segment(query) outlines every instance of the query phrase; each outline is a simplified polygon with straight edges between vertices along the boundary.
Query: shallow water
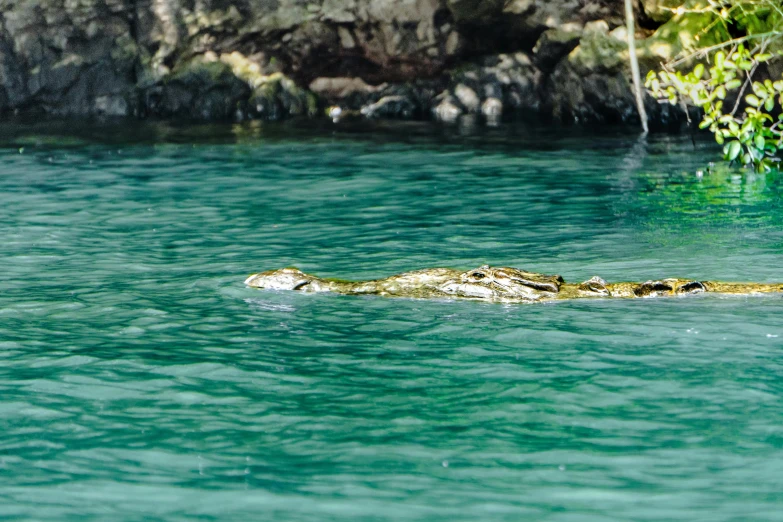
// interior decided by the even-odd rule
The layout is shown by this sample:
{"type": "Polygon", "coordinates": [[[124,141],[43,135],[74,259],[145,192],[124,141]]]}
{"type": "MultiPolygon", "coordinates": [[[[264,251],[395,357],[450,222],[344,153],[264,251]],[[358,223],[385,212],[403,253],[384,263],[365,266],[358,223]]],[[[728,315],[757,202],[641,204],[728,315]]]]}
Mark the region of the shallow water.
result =
{"type": "Polygon", "coordinates": [[[579,301],[518,305],[266,292],[243,287],[249,272],[292,265],[318,275],[361,280],[434,265],[465,269],[487,263],[562,275],[571,282],[599,275],[608,280],[642,280],[670,276],[726,280],[783,281],[783,180],[780,175],[704,169],[718,155],[713,145],[679,136],[638,139],[628,130],[602,134],[510,127],[470,130],[408,125],[306,130],[297,124],[223,127],[89,127],[64,140],[68,125],[0,127],[0,434],[0,518],[47,520],[532,520],[561,521],[780,520],[783,505],[783,297],[695,297],[633,301],[579,301]]]}

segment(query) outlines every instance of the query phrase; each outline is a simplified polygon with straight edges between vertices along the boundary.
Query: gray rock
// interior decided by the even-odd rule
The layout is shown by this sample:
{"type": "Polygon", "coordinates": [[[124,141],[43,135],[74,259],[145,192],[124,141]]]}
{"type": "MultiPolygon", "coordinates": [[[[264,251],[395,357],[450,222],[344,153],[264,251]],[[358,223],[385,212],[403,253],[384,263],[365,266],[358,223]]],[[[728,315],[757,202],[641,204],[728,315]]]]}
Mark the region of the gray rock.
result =
{"type": "MultiPolygon", "coordinates": [[[[595,23],[588,25],[578,47],[559,63],[547,81],[547,102],[555,119],[570,123],[635,123],[639,121],[634,92],[632,88],[627,43],[617,38],[615,31],[609,32],[607,24],[595,23]]],[[[684,119],[684,114],[679,108],[659,104],[646,92],[644,101],[647,114],[653,122],[667,123],[684,119]]]]}
{"type": "Polygon", "coordinates": [[[463,113],[463,109],[457,104],[457,100],[447,91],[445,91],[435,99],[436,103],[432,110],[433,117],[437,120],[448,123],[456,122],[463,113]]]}
{"type": "Polygon", "coordinates": [[[535,63],[538,68],[544,71],[551,72],[555,66],[577,46],[582,35],[582,26],[574,23],[569,23],[557,28],[549,29],[543,32],[539,38],[533,50],[535,63]]]}
{"type": "Polygon", "coordinates": [[[481,113],[489,120],[497,120],[501,118],[503,113],[503,105],[502,101],[498,98],[494,97],[489,97],[482,103],[481,108],[481,113]]]}
{"type": "Polygon", "coordinates": [[[127,102],[135,97],[134,70],[138,56],[136,44],[130,36],[132,11],[129,2],[107,0],[86,0],[82,2],[56,2],[52,0],[0,0],[0,90],[3,100],[0,110],[30,109],[64,115],[73,114],[103,114],[107,108],[111,114],[122,112],[122,101],[127,102]],[[120,100],[107,106],[97,100],[120,100]]]}
{"type": "Polygon", "coordinates": [[[356,94],[369,96],[377,92],[383,91],[388,86],[387,82],[377,86],[370,85],[360,78],[335,77],[331,78],[325,77],[319,77],[312,81],[309,86],[310,90],[321,97],[325,101],[331,103],[337,103],[346,98],[356,94]]]}
{"type": "Polygon", "coordinates": [[[361,108],[361,114],[369,118],[391,118],[410,119],[416,111],[416,106],[411,100],[404,96],[398,95],[396,96],[385,96],[376,102],[365,106],[361,108]]]}
{"type": "Polygon", "coordinates": [[[157,115],[205,120],[230,120],[235,118],[235,114],[241,103],[249,98],[251,91],[250,87],[234,75],[229,65],[219,61],[209,61],[198,57],[177,67],[161,84],[145,91],[148,111],[157,115]]]}
{"type": "Polygon", "coordinates": [[[456,97],[467,112],[474,113],[478,112],[481,104],[481,100],[473,89],[462,83],[458,83],[454,89],[454,96],[456,97]]]}

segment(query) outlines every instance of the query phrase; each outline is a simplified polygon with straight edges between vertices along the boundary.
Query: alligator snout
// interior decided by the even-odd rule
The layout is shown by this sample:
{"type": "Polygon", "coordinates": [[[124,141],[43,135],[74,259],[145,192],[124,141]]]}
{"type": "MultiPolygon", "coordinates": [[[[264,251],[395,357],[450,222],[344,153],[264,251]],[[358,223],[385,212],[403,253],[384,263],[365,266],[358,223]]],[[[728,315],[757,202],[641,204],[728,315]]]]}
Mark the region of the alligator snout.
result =
{"type": "Polygon", "coordinates": [[[284,268],[250,275],[244,282],[248,286],[260,288],[280,290],[302,290],[306,288],[314,278],[306,274],[295,268],[284,268]]]}

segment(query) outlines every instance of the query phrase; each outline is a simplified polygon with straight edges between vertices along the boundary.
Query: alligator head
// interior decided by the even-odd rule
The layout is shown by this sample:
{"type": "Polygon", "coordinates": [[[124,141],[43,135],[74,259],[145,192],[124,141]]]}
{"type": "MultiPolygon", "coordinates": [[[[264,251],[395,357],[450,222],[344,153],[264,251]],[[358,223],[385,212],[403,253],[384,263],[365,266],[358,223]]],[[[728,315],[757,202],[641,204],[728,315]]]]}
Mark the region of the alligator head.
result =
{"type": "Polygon", "coordinates": [[[491,267],[486,264],[478,268],[466,271],[438,285],[438,289],[447,295],[457,297],[503,301],[534,301],[546,298],[552,298],[556,296],[563,281],[562,276],[533,273],[509,267],[491,267]]]}
{"type": "Polygon", "coordinates": [[[406,297],[454,297],[503,301],[534,301],[546,298],[555,298],[564,280],[558,275],[549,275],[527,272],[518,269],[505,267],[490,267],[485,265],[465,272],[442,268],[419,270],[405,273],[378,280],[353,282],[324,279],[306,274],[295,268],[286,268],[253,274],[245,280],[245,284],[252,287],[276,290],[294,290],[306,292],[319,292],[330,291],[347,294],[376,294],[406,297]]]}

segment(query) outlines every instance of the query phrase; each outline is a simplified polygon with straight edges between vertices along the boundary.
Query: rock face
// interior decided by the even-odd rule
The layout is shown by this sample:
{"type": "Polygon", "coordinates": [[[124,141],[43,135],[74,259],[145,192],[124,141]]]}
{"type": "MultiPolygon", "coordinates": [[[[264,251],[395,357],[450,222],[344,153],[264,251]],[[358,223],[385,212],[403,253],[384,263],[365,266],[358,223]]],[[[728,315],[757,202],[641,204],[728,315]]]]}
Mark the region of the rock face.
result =
{"type": "Polygon", "coordinates": [[[123,1],[96,0],[87,8],[76,2],[63,1],[43,3],[33,0],[0,0],[0,102],[0,109],[28,109],[63,115],[96,113],[114,115],[125,115],[132,111],[130,94],[130,87],[135,83],[138,58],[138,47],[131,30],[133,13],[123,1]]]}
{"type": "MultiPolygon", "coordinates": [[[[627,51],[621,30],[623,0],[0,0],[0,113],[35,112],[56,115],[185,117],[207,120],[278,119],[290,116],[322,114],[330,104],[364,117],[457,119],[463,115],[477,115],[491,122],[508,115],[572,121],[633,121],[636,115],[626,67],[627,51]]],[[[675,1],[644,1],[647,17],[664,20],[675,1]]]]}

